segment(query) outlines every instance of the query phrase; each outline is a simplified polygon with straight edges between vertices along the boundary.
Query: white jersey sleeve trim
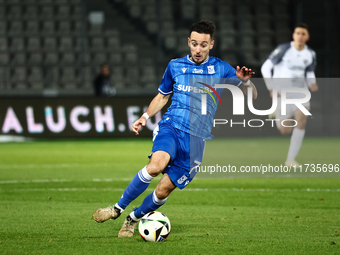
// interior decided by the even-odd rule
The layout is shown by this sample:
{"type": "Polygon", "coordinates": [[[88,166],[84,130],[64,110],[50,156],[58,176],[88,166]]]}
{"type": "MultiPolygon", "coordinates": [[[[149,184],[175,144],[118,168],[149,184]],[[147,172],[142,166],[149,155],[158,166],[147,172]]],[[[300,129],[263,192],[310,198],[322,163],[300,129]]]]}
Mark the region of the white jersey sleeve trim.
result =
{"type": "Polygon", "coordinates": [[[157,90],[162,94],[165,95],[171,94],[173,91],[168,92],[164,92],[160,89],[157,90]]]}

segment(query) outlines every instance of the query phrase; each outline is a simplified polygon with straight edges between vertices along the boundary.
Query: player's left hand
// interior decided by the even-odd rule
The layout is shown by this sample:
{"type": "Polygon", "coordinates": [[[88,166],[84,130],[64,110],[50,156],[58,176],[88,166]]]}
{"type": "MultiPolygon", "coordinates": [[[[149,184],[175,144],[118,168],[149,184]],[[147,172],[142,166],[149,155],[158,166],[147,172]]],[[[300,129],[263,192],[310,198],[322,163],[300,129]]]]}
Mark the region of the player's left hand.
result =
{"type": "Polygon", "coordinates": [[[317,92],[319,89],[317,84],[315,83],[311,84],[310,85],[310,91],[313,92],[317,92]]]}
{"type": "Polygon", "coordinates": [[[248,68],[244,66],[241,69],[238,65],[236,68],[236,74],[237,78],[244,82],[247,82],[255,73],[256,72],[252,72],[252,69],[248,69],[248,68]]]}

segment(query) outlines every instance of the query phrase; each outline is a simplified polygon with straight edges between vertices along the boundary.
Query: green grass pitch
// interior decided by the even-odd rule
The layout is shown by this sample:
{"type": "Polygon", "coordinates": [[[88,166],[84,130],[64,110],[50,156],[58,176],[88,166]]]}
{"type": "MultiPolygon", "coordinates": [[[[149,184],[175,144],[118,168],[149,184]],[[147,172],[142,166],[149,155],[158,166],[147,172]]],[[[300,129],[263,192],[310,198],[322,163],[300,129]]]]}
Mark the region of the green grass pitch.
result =
{"type": "MultiPolygon", "coordinates": [[[[152,192],[158,180],[153,181],[145,193],[131,204],[119,219],[99,224],[91,220],[94,210],[114,204],[118,199],[134,174],[148,162],[147,156],[150,152],[152,144],[149,139],[136,139],[42,141],[22,143],[8,143],[0,144],[0,254],[340,254],[340,179],[336,178],[219,178],[204,178],[200,175],[182,191],[175,190],[160,211],[168,216],[172,225],[172,231],[165,243],[145,243],[136,231],[134,238],[118,239],[117,234],[125,218],[132,208],[139,205],[147,193],[152,192]]],[[[234,165],[250,165],[268,162],[279,165],[283,163],[288,148],[289,138],[236,138],[212,140],[207,145],[215,149],[215,153],[222,153],[227,161],[234,165]]],[[[320,163],[339,164],[339,138],[306,138],[297,160],[303,163],[320,163]]]]}

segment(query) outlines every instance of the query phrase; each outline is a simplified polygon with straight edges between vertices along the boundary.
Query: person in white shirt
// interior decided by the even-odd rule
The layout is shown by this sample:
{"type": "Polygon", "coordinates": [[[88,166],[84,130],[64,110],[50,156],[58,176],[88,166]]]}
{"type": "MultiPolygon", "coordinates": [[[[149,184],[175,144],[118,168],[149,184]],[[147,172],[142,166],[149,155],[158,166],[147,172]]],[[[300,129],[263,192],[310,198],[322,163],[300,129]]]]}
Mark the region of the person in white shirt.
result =
{"type": "MultiPolygon", "coordinates": [[[[314,71],[316,66],[316,55],[314,51],[306,45],[307,42],[310,38],[308,27],[305,23],[298,23],[295,27],[292,37],[294,41],[281,44],[274,50],[263,64],[261,70],[271,97],[273,97],[273,89],[274,87],[278,88],[278,106],[276,110],[275,117],[278,130],[284,135],[292,134],[291,137],[289,149],[285,165],[292,166],[301,166],[295,160],[301,147],[305,132],[307,117],[296,105],[288,104],[286,110],[286,115],[281,115],[280,93],[279,89],[284,86],[304,88],[308,88],[312,92],[318,91],[318,85],[317,85],[314,71]],[[296,126],[293,129],[294,123],[283,126],[281,121],[294,117],[296,126]]],[[[290,93],[290,98],[299,98],[298,93],[290,93]]],[[[302,104],[309,110],[310,106],[309,102],[302,104]]]]}

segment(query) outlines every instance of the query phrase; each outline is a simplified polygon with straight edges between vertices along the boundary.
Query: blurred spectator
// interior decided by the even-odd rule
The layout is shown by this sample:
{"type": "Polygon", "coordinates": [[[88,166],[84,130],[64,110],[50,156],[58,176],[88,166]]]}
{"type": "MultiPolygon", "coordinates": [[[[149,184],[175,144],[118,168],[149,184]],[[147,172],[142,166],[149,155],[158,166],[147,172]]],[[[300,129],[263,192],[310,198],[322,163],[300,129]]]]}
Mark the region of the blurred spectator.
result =
{"type": "Polygon", "coordinates": [[[101,68],[100,73],[95,79],[94,81],[95,95],[97,96],[110,97],[115,95],[116,94],[116,90],[113,85],[111,81],[110,72],[109,66],[107,64],[103,64],[99,67],[101,68]]]}

